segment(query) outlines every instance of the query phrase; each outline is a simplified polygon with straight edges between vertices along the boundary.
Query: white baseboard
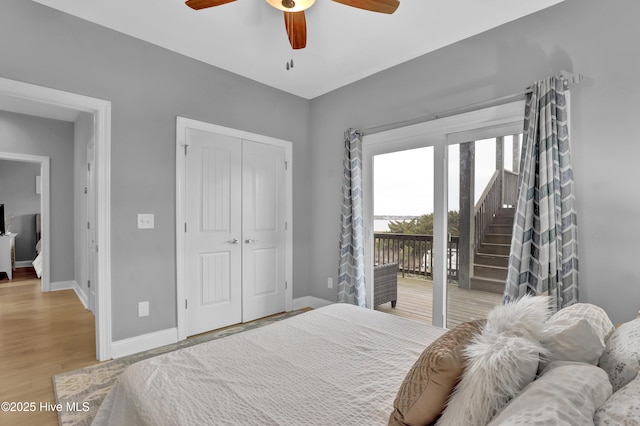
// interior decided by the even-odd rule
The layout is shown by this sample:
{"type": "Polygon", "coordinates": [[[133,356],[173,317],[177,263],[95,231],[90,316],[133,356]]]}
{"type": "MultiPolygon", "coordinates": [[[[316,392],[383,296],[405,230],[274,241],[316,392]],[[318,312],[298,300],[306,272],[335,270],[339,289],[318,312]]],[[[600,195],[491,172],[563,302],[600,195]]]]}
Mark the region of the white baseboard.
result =
{"type": "Polygon", "coordinates": [[[89,309],[89,307],[88,298],[86,293],[80,286],[76,284],[73,289],[75,292],[77,296],[83,305],[85,309],[89,309]]]}
{"type": "Polygon", "coordinates": [[[112,342],[111,347],[111,355],[114,359],[163,346],[169,344],[176,343],[178,340],[178,333],[177,328],[172,328],[143,335],[112,342]]]}
{"type": "Polygon", "coordinates": [[[293,310],[298,310],[304,308],[311,308],[315,309],[333,304],[334,302],[319,298],[311,296],[304,296],[306,297],[295,298],[292,302],[292,306],[293,310]]]}
{"type": "Polygon", "coordinates": [[[51,282],[50,287],[50,291],[56,291],[73,289],[78,286],[78,285],[75,280],[70,280],[72,281],[67,281],[51,282]]]}
{"type": "Polygon", "coordinates": [[[32,267],[33,265],[32,266],[33,261],[25,260],[27,261],[16,261],[15,263],[15,267],[17,268],[32,267]]]}

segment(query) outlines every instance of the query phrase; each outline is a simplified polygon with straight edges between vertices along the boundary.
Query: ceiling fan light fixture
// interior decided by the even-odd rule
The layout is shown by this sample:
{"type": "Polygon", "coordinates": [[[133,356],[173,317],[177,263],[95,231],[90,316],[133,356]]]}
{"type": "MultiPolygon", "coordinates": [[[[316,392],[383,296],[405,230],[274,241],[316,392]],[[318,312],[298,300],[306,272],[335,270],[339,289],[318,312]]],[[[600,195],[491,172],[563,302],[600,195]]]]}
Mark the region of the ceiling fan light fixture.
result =
{"type": "Polygon", "coordinates": [[[277,9],[282,11],[289,12],[300,12],[305,10],[309,8],[314,4],[316,0],[265,0],[268,4],[277,9]]]}

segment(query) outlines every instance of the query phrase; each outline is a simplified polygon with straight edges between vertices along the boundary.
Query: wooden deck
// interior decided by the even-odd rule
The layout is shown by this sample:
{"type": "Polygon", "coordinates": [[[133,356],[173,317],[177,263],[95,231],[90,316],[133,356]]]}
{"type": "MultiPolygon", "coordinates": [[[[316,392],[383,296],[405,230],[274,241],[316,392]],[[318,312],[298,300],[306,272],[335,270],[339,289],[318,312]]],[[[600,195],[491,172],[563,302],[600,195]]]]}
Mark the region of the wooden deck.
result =
{"type": "MultiPolygon", "coordinates": [[[[432,281],[421,278],[403,278],[398,276],[398,298],[396,308],[391,308],[391,303],[386,303],[375,308],[377,310],[432,324],[432,319],[433,285],[432,281]]],[[[449,284],[448,291],[448,300],[447,311],[448,315],[447,328],[452,328],[461,323],[475,319],[486,318],[488,313],[493,307],[502,303],[502,294],[471,290],[459,289],[456,284],[449,284]]]]}

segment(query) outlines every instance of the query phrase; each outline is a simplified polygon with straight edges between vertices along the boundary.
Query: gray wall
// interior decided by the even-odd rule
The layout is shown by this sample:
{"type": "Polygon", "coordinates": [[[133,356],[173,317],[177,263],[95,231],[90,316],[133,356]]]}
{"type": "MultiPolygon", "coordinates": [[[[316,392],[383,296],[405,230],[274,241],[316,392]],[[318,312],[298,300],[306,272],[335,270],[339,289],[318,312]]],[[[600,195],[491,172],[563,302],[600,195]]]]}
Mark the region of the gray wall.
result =
{"type": "Polygon", "coordinates": [[[563,70],[580,72],[586,80],[572,90],[572,148],[579,222],[581,300],[598,304],[606,309],[616,323],[634,318],[640,306],[640,271],[635,267],[640,237],[640,202],[635,185],[640,179],[640,145],[636,142],[640,65],[637,44],[640,34],[637,18],[640,14],[640,2],[633,0],[600,1],[596,0],[568,0],[556,6],[431,53],[315,99],[311,103],[312,188],[311,273],[311,295],[330,300],[336,300],[336,289],[330,290],[326,286],[327,276],[337,278],[337,254],[343,130],[349,127],[366,128],[409,119],[519,92],[535,81],[563,70]]]}
{"type": "Polygon", "coordinates": [[[0,40],[13,40],[13,43],[0,43],[0,76],[112,101],[112,300],[113,339],[118,340],[176,326],[175,297],[175,127],[176,115],[278,138],[293,141],[294,207],[294,298],[307,295],[309,259],[307,240],[310,216],[308,190],[310,184],[308,136],[309,102],[305,100],[102,27],[67,15],[33,2],[21,0],[2,0],[0,7],[0,40]],[[155,230],[142,232],[136,229],[136,213],[155,213],[155,230]],[[137,318],[137,302],[150,301],[150,317],[137,318]]]}
{"type": "Polygon", "coordinates": [[[36,194],[35,187],[36,176],[40,176],[40,164],[17,161],[0,160],[0,204],[5,204],[5,218],[0,217],[0,220],[8,219],[10,215],[14,215],[10,228],[10,232],[19,234],[15,239],[15,258],[16,262],[25,261],[33,261],[37,254],[35,248],[37,242],[35,220],[35,215],[40,212],[40,195],[36,194]]]}
{"type": "Polygon", "coordinates": [[[73,124],[65,122],[0,111],[0,151],[50,157],[50,171],[51,211],[50,215],[51,237],[51,278],[51,282],[69,281],[74,279],[73,208],[73,124]]]}

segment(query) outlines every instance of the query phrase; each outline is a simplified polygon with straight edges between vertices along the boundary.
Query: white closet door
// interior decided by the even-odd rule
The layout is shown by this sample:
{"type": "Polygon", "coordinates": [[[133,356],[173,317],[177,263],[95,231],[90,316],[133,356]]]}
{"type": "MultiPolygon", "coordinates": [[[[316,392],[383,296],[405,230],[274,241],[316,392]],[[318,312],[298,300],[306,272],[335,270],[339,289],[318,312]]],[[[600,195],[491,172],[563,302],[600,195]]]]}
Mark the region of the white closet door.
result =
{"type": "Polygon", "coordinates": [[[285,252],[286,245],[285,152],[285,148],[249,141],[243,141],[243,294],[243,321],[249,321],[284,311],[286,298],[286,261],[285,252]]]}
{"type": "Polygon", "coordinates": [[[239,139],[199,130],[187,129],[186,141],[188,146],[186,162],[186,247],[187,335],[192,335],[242,322],[242,270],[241,187],[241,154],[242,144],[239,139]]]}

